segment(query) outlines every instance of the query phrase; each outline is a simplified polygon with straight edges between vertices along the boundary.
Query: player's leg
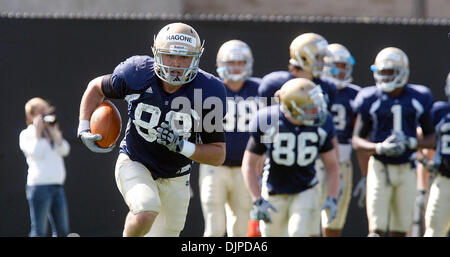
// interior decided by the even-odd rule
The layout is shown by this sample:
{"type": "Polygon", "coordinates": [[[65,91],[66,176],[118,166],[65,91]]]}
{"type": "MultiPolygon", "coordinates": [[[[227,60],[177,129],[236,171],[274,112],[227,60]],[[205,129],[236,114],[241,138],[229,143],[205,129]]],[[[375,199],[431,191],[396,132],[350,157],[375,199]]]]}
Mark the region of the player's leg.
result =
{"type": "Polygon", "coordinates": [[[294,195],[288,210],[288,235],[291,237],[299,237],[320,236],[320,207],[319,203],[320,191],[319,187],[317,185],[300,193],[294,195]]]}
{"type": "Polygon", "coordinates": [[[204,232],[204,237],[219,237],[224,236],[226,229],[225,205],[227,192],[226,187],[226,181],[229,174],[223,167],[216,167],[209,165],[201,164],[199,168],[199,176],[200,198],[205,227],[204,232]]]}
{"type": "Polygon", "coordinates": [[[144,236],[150,229],[154,221],[160,210],[161,204],[157,187],[151,175],[151,174],[145,166],[138,162],[133,161],[125,154],[119,154],[115,170],[116,184],[126,203],[130,210],[126,218],[124,227],[123,236],[144,236]]]}
{"type": "Polygon", "coordinates": [[[36,186],[27,186],[26,193],[27,198],[29,205],[30,212],[31,230],[29,234],[30,237],[43,237],[47,236],[48,222],[48,215],[50,211],[51,199],[51,195],[48,189],[48,185],[40,185],[36,186]]]}
{"type": "Polygon", "coordinates": [[[352,179],[353,169],[351,160],[347,160],[347,161],[340,163],[340,185],[339,189],[337,207],[338,207],[337,214],[336,218],[328,224],[328,217],[326,211],[321,211],[321,222],[324,236],[329,237],[337,237],[341,235],[341,232],[345,224],[346,219],[351,196],[353,177],[352,179]]]}
{"type": "Polygon", "coordinates": [[[245,237],[247,234],[247,228],[248,222],[250,215],[249,216],[252,205],[252,202],[250,194],[245,184],[240,166],[229,171],[232,176],[232,182],[230,186],[228,204],[229,202],[229,211],[227,211],[227,232],[228,236],[239,237],[245,237]]]}
{"type": "Polygon", "coordinates": [[[392,186],[388,184],[387,175],[388,171],[385,165],[381,162],[377,160],[372,156],[369,160],[368,166],[366,200],[366,207],[369,229],[369,235],[373,235],[384,236],[388,225],[389,208],[392,194],[392,186]]]}
{"type": "Polygon", "coordinates": [[[160,193],[161,205],[161,209],[150,230],[146,235],[150,237],[178,237],[180,233],[184,228],[190,200],[190,193],[189,184],[190,174],[179,177],[163,179],[157,179],[156,182],[160,193]]]}
{"type": "Polygon", "coordinates": [[[390,219],[389,223],[390,233],[392,237],[404,237],[411,227],[413,219],[414,207],[416,192],[416,183],[417,177],[414,166],[413,168],[408,162],[407,164],[391,165],[389,166],[393,179],[393,184],[395,184],[395,188],[393,193],[390,211],[390,219]]]}
{"type": "Polygon", "coordinates": [[[435,179],[431,187],[428,202],[426,209],[425,218],[425,237],[445,237],[450,229],[450,178],[443,176],[439,174],[435,179]]]}

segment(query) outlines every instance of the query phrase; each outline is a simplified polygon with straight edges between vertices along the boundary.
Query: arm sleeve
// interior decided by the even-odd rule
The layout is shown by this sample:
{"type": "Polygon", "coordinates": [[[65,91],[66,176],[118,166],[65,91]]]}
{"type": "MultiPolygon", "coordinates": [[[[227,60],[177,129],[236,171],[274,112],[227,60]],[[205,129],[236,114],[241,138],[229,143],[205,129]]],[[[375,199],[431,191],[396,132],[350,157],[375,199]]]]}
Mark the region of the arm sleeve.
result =
{"type": "Polygon", "coordinates": [[[119,94],[114,90],[111,79],[112,78],[112,74],[108,74],[103,77],[101,85],[102,90],[105,96],[109,98],[116,99],[120,98],[119,94]]]}
{"type": "Polygon", "coordinates": [[[429,111],[423,115],[422,116],[419,120],[424,135],[429,135],[435,132],[434,129],[432,118],[432,117],[429,111]]]}
{"type": "Polygon", "coordinates": [[[206,144],[211,143],[221,142],[225,142],[225,133],[223,132],[215,132],[217,131],[211,132],[204,132],[204,131],[200,133],[200,136],[202,140],[202,142],[206,144]]]}
{"type": "Polygon", "coordinates": [[[259,155],[263,155],[267,149],[267,148],[264,144],[260,143],[257,142],[253,136],[251,136],[247,144],[246,149],[247,150],[251,152],[259,155]]]}
{"type": "Polygon", "coordinates": [[[372,126],[372,121],[369,119],[361,117],[363,116],[359,114],[357,116],[353,134],[362,138],[366,138],[370,134],[372,126]]]}

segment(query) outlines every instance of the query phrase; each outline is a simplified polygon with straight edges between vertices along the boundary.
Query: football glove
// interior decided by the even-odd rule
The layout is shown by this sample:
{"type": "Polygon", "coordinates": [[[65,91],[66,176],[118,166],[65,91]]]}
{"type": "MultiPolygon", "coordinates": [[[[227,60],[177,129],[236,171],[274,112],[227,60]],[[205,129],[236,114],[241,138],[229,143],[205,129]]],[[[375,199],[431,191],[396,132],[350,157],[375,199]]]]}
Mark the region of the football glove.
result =
{"type": "Polygon", "coordinates": [[[418,159],[419,162],[422,163],[425,168],[426,168],[428,172],[432,174],[436,174],[438,172],[439,168],[439,164],[436,163],[432,160],[427,159],[424,155],[423,157],[418,159]]]}
{"type": "Polygon", "coordinates": [[[90,132],[89,121],[85,121],[81,120],[79,124],[77,136],[90,151],[97,153],[106,153],[112,151],[115,146],[115,145],[112,146],[108,148],[102,148],[97,145],[96,141],[101,140],[102,136],[99,134],[93,134],[90,132]]]}
{"type": "Polygon", "coordinates": [[[359,196],[358,201],[358,207],[360,208],[364,208],[365,204],[366,190],[366,178],[367,177],[363,176],[358,183],[353,192],[353,197],[355,197],[355,198],[359,196]]]}
{"type": "Polygon", "coordinates": [[[336,217],[337,211],[337,199],[333,197],[328,197],[326,201],[321,208],[321,210],[328,210],[328,223],[329,223],[336,217]]]}
{"type": "Polygon", "coordinates": [[[164,122],[156,129],[157,133],[157,143],[158,143],[165,146],[171,151],[173,151],[179,153],[182,151],[184,142],[183,137],[179,135],[178,134],[177,132],[173,130],[170,124],[166,122],[164,122]]]}
{"type": "Polygon", "coordinates": [[[394,132],[394,134],[393,134],[380,143],[377,143],[376,146],[375,150],[378,155],[384,155],[390,157],[397,157],[404,153],[406,147],[404,137],[399,133],[394,132]]]}
{"type": "Polygon", "coordinates": [[[263,220],[264,222],[271,223],[271,220],[269,210],[270,209],[275,212],[279,212],[278,211],[272,204],[261,197],[261,198],[258,199],[254,201],[252,209],[250,213],[250,218],[253,220],[263,220]]]}

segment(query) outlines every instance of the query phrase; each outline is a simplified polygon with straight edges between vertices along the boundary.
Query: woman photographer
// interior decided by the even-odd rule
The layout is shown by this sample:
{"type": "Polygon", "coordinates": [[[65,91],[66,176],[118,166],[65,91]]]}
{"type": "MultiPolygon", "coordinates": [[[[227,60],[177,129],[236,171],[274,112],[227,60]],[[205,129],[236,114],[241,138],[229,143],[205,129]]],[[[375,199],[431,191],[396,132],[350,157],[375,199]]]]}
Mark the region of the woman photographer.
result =
{"type": "Polygon", "coordinates": [[[25,109],[27,128],[21,131],[19,138],[19,145],[25,156],[28,166],[28,170],[26,190],[26,196],[29,204],[31,224],[31,230],[29,236],[33,237],[38,236],[47,236],[48,218],[52,228],[53,236],[64,237],[68,235],[69,229],[69,224],[67,203],[63,186],[66,175],[66,171],[63,158],[69,154],[70,146],[63,137],[58,125],[56,117],[53,113],[55,108],[41,98],[36,97],[29,100],[25,105],[25,109]]]}

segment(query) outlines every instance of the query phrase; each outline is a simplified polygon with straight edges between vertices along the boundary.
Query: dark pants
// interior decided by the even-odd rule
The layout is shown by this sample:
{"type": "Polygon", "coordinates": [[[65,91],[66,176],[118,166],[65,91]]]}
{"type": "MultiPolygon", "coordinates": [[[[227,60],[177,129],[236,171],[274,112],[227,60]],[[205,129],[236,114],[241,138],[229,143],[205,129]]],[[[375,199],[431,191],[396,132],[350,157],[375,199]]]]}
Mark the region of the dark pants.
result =
{"type": "Polygon", "coordinates": [[[69,224],[67,203],[63,186],[59,185],[39,185],[35,186],[26,186],[26,194],[29,205],[31,224],[31,230],[29,234],[30,237],[43,237],[47,236],[48,225],[47,216],[51,224],[53,236],[66,237],[69,232],[69,224]]]}

